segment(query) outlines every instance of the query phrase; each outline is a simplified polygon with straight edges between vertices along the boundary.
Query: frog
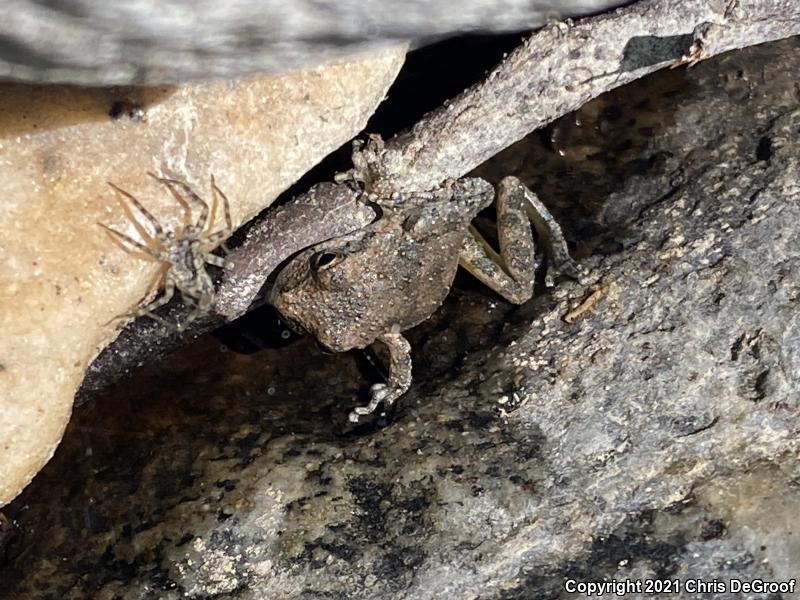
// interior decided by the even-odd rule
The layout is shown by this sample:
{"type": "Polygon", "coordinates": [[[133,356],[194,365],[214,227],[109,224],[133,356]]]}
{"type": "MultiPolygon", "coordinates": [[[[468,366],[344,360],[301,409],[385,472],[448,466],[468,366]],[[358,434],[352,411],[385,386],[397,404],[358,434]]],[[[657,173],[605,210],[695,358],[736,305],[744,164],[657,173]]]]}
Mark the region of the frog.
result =
{"type": "Polygon", "coordinates": [[[377,217],[366,226],[306,248],[294,256],[278,271],[266,298],[294,330],[312,335],[325,348],[335,353],[365,348],[377,342],[387,347],[389,361],[386,382],[371,385],[368,404],[355,407],[347,417],[353,424],[382,406],[384,415],[409,388],[412,381],[411,346],[402,333],[429,318],[442,304],[450,290],[459,265],[510,303],[522,304],[532,297],[537,266],[534,230],[548,257],[546,284],[552,286],[557,273],[578,278],[581,270],[570,255],[561,227],[537,196],[518,178],[508,175],[495,186],[482,178],[468,177],[445,181],[432,190],[393,189],[384,178],[374,178],[374,169],[354,150],[354,169],[337,178],[359,188],[365,201],[374,207],[377,217]],[[496,205],[498,249],[494,249],[471,222],[494,201],[496,205]]]}

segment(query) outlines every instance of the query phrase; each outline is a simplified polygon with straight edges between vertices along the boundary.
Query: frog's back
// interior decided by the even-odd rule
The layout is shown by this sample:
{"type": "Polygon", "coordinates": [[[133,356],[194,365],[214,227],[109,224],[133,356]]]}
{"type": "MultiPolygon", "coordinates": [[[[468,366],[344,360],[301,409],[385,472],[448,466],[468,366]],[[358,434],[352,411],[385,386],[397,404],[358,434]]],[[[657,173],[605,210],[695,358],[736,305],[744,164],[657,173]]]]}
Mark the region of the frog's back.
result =
{"type": "Polygon", "coordinates": [[[442,303],[449,292],[458,267],[459,254],[467,229],[465,225],[457,228],[442,228],[420,239],[406,234],[398,245],[398,252],[393,263],[393,277],[395,284],[395,291],[399,304],[396,308],[397,326],[401,331],[414,326],[428,318],[442,303]]]}

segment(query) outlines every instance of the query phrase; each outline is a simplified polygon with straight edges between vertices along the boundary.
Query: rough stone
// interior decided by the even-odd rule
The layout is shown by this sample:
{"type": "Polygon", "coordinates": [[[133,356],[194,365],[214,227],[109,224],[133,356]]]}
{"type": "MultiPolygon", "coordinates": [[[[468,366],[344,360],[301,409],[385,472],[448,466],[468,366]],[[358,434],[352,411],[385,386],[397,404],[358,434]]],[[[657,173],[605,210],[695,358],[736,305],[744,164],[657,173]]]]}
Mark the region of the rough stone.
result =
{"type": "Polygon", "coordinates": [[[152,2],[106,2],[102,0],[67,0],[44,2],[37,0],[5,0],[0,25],[0,77],[36,82],[53,82],[89,85],[161,85],[200,79],[241,77],[252,73],[279,72],[317,65],[324,60],[350,58],[355,54],[390,44],[404,44],[411,39],[422,41],[468,32],[480,33],[522,31],[538,27],[553,19],[595,13],[624,3],[618,0],[461,0],[455,8],[452,2],[406,1],[401,8],[392,0],[340,0],[331,3],[312,0],[242,0],[222,3],[211,0],[162,0],[155,11],[152,2]]]}
{"type": "MultiPolygon", "coordinates": [[[[549,203],[576,243],[575,254],[591,273],[587,283],[564,282],[521,308],[512,308],[463,281],[444,308],[410,335],[415,354],[415,382],[388,427],[346,430],[346,413],[376,374],[358,354],[319,356],[309,341],[245,356],[223,352],[208,338],[115,392],[80,412],[55,460],[7,511],[10,522],[0,537],[0,596],[19,598],[460,598],[505,599],[566,596],[564,582],[635,578],[723,580],[796,578],[800,411],[797,379],[800,281],[798,146],[800,103],[794,76],[800,66],[800,44],[794,39],[722,56],[687,71],[661,73],[602,98],[500,155],[478,174],[522,176],[549,203]]],[[[766,594],[715,593],[710,598],[767,598],[766,594]]]]}
{"type": "Polygon", "coordinates": [[[179,223],[180,207],[146,173],[150,171],[183,178],[208,198],[211,174],[230,199],[235,224],[248,221],[322,158],[358,133],[381,100],[403,61],[404,48],[397,48],[353,61],[286,75],[155,89],[91,89],[3,84],[0,88],[0,178],[4,182],[0,210],[0,486],[0,507],[12,499],[52,454],[70,414],[74,394],[88,364],[117,333],[113,317],[128,312],[146,293],[158,265],[127,253],[113,243],[97,223],[102,222],[137,236],[107,182],[112,182],[135,195],[168,229],[179,223]]]}

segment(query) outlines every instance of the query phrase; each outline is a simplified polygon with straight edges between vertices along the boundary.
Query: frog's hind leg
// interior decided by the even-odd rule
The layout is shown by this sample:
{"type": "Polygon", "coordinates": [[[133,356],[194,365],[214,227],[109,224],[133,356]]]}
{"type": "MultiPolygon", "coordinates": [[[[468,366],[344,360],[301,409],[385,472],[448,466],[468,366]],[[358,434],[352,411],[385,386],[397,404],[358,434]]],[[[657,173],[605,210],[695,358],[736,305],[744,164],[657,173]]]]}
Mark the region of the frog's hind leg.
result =
{"type": "Polygon", "coordinates": [[[412,365],[410,344],[400,333],[388,332],[381,335],[378,339],[388,347],[390,354],[389,374],[387,383],[374,384],[370,390],[370,401],[366,406],[356,407],[349,415],[350,422],[357,423],[361,416],[372,414],[382,402],[386,408],[391,406],[395,401],[407,391],[411,383],[412,365]]]}
{"type": "MultiPolygon", "coordinates": [[[[469,234],[465,237],[458,263],[482,282],[512,303],[521,304],[532,297],[535,272],[535,247],[529,220],[533,225],[550,259],[549,269],[574,277],[578,277],[579,269],[569,255],[567,244],[559,225],[537,197],[516,177],[506,177],[498,184],[496,205],[498,234],[500,253],[496,252],[474,227],[470,226],[469,234]]],[[[552,286],[553,276],[551,272],[546,275],[547,286],[552,286]]]]}
{"type": "Polygon", "coordinates": [[[535,229],[549,259],[548,270],[546,277],[546,283],[548,287],[552,287],[554,277],[561,274],[574,279],[579,279],[582,271],[577,263],[571,258],[566,240],[559,224],[550,212],[534,193],[517,178],[509,176],[503,179],[498,186],[498,195],[505,194],[512,196],[524,196],[523,205],[528,218],[535,229]]]}

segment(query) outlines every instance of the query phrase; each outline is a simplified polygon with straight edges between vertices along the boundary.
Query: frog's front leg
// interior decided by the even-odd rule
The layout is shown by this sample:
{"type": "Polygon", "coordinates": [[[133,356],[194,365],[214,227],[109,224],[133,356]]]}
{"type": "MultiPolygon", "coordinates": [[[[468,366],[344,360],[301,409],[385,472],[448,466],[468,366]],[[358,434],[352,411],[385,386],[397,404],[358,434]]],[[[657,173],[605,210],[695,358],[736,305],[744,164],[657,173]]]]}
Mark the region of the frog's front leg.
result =
{"type": "Polygon", "coordinates": [[[549,258],[548,271],[546,278],[547,285],[552,287],[555,271],[578,279],[580,270],[569,254],[567,244],[560,227],[554,218],[537,197],[517,177],[505,177],[497,187],[496,213],[500,254],[496,252],[474,227],[470,225],[470,235],[466,236],[459,257],[459,264],[481,281],[511,302],[521,304],[532,297],[535,273],[534,242],[529,221],[533,224],[549,258]]]}
{"type": "Polygon", "coordinates": [[[381,402],[388,408],[403,394],[410,388],[412,368],[411,351],[408,341],[400,333],[388,332],[378,337],[378,341],[383,342],[388,348],[390,356],[388,382],[373,385],[370,390],[370,402],[365,406],[355,408],[349,415],[350,422],[357,423],[361,416],[373,413],[381,402]]]}

